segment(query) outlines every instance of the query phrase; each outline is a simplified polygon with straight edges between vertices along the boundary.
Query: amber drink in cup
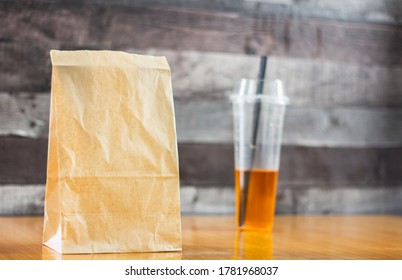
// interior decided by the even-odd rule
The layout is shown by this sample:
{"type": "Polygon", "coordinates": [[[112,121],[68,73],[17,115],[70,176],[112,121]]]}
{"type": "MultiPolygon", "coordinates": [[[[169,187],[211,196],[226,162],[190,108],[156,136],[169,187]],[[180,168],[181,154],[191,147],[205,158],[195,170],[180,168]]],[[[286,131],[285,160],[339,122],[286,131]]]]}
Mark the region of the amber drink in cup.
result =
{"type": "Polygon", "coordinates": [[[249,230],[272,230],[274,219],[276,197],[279,169],[281,143],[285,110],[289,99],[284,95],[282,82],[278,80],[251,80],[243,79],[231,97],[233,106],[234,128],[235,164],[236,219],[240,229],[249,230]]]}

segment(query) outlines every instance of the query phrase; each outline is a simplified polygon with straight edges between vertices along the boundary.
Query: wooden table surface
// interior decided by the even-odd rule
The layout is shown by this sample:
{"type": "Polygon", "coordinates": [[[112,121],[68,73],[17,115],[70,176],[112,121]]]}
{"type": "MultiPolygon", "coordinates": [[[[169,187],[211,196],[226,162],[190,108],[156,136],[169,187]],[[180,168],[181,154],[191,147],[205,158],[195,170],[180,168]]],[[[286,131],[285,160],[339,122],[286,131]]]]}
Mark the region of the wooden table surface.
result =
{"type": "Polygon", "coordinates": [[[261,232],[237,232],[235,225],[235,220],[233,216],[183,216],[182,220],[183,240],[183,252],[154,253],[104,254],[62,255],[54,252],[41,244],[43,219],[39,217],[0,217],[0,259],[214,259],[358,259],[402,259],[402,216],[277,216],[272,234],[261,232]]]}

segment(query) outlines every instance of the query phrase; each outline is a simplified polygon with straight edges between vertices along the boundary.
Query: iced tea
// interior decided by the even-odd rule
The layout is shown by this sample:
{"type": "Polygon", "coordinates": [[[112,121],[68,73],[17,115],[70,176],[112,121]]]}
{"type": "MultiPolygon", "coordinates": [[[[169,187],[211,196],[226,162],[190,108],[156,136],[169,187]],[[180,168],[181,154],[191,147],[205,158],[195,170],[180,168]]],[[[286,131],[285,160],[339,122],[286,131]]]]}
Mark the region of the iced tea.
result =
{"type": "Polygon", "coordinates": [[[236,216],[238,223],[238,225],[245,229],[254,229],[271,230],[273,225],[275,208],[275,203],[278,175],[278,170],[237,170],[235,172],[236,207],[236,216]],[[247,191],[245,203],[245,206],[241,207],[242,197],[244,194],[244,187],[247,186],[247,191]],[[241,208],[244,212],[244,224],[240,226],[240,214],[241,208]]]}

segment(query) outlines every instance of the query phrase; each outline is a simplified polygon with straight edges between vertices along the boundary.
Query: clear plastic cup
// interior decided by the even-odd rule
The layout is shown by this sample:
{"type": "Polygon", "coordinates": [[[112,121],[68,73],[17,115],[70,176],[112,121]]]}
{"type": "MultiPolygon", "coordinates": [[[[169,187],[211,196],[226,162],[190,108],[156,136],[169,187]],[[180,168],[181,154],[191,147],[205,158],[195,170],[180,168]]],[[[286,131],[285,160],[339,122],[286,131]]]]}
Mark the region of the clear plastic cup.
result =
{"type": "Polygon", "coordinates": [[[281,142],[286,105],[288,104],[288,99],[284,94],[282,82],[278,80],[269,81],[265,80],[252,80],[242,79],[231,98],[233,106],[234,128],[235,166],[236,212],[237,223],[240,229],[272,230],[274,220],[276,193],[279,170],[281,142]]]}

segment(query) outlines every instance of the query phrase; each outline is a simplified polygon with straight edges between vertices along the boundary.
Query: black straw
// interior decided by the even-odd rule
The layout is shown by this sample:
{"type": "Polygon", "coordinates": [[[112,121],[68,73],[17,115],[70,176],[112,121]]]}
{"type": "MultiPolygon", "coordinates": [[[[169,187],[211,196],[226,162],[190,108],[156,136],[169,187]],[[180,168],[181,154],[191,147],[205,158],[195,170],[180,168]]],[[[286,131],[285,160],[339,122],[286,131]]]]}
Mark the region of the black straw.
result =
{"type": "MultiPolygon", "coordinates": [[[[243,226],[245,221],[248,192],[250,180],[250,175],[253,168],[254,163],[255,153],[257,142],[258,130],[260,115],[261,108],[261,104],[260,100],[256,100],[253,116],[253,123],[251,147],[250,166],[250,170],[244,172],[244,184],[241,197],[240,213],[239,218],[239,225],[243,226]]],[[[256,95],[262,94],[264,86],[265,72],[266,72],[267,56],[262,56],[260,59],[259,71],[257,84],[256,95]]]]}

